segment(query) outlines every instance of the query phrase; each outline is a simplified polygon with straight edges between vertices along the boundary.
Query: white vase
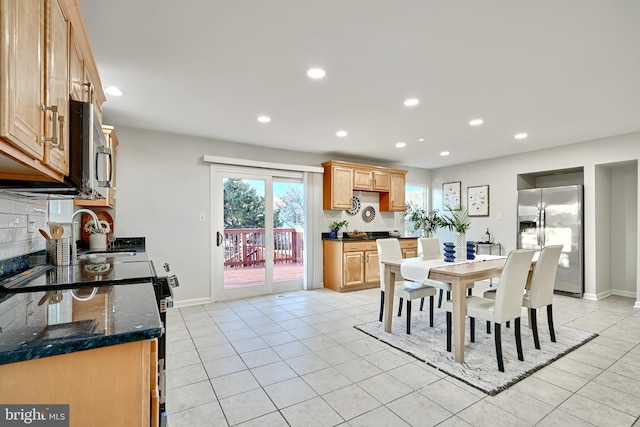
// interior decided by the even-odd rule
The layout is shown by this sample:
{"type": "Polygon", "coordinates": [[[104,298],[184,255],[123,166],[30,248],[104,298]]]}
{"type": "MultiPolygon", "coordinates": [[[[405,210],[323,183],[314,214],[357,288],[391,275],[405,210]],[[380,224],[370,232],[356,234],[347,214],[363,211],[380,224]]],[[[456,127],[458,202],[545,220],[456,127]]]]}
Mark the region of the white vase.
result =
{"type": "Polygon", "coordinates": [[[455,256],[457,261],[462,260],[466,260],[466,234],[455,232],[455,256]]]}
{"type": "Polygon", "coordinates": [[[91,250],[106,250],[107,246],[107,235],[102,233],[96,233],[92,234],[89,234],[89,245],[91,250]]]}

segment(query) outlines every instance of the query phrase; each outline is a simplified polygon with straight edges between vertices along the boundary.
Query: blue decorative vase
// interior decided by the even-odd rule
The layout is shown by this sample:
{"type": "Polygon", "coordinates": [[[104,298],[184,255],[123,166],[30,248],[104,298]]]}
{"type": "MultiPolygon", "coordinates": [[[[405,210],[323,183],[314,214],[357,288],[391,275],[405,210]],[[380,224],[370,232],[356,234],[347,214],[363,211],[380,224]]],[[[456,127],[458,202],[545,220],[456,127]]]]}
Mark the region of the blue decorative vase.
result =
{"type": "Polygon", "coordinates": [[[475,242],[467,242],[467,259],[470,260],[476,259],[475,258],[475,242]]]}
{"type": "Polygon", "coordinates": [[[447,262],[454,262],[455,260],[455,244],[451,242],[446,242],[443,244],[444,248],[444,261],[447,262]]]}

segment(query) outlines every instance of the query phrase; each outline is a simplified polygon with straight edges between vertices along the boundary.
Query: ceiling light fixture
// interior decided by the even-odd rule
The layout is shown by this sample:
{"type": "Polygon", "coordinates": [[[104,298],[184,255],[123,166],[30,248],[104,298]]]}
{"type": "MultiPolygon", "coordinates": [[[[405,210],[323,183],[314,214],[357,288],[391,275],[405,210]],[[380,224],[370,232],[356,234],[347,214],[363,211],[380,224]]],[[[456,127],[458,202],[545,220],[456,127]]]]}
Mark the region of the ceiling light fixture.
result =
{"type": "Polygon", "coordinates": [[[326,73],[323,69],[319,68],[312,68],[307,71],[307,76],[313,79],[320,79],[324,78],[326,73]]]}
{"type": "Polygon", "coordinates": [[[105,93],[106,93],[109,95],[115,96],[118,97],[122,96],[125,94],[124,91],[123,91],[117,87],[113,86],[109,86],[104,89],[105,93]]]}
{"type": "Polygon", "coordinates": [[[528,137],[527,133],[519,133],[514,136],[515,139],[524,139],[528,137]]]}
{"type": "Polygon", "coordinates": [[[406,147],[406,143],[404,142],[397,142],[395,145],[395,147],[400,148],[402,148],[406,147]]]}
{"type": "Polygon", "coordinates": [[[423,142],[427,139],[423,138],[420,138],[419,137],[418,142],[423,142]]]}
{"type": "Polygon", "coordinates": [[[441,153],[440,151],[440,156],[447,156],[451,153],[448,151],[442,151],[441,153]]]}
{"type": "Polygon", "coordinates": [[[336,136],[343,138],[341,137],[346,137],[348,133],[347,132],[343,130],[340,130],[336,132],[336,136]]]}
{"type": "Polygon", "coordinates": [[[410,107],[415,106],[419,104],[419,99],[415,98],[409,98],[404,101],[404,105],[410,107]]]}
{"type": "Polygon", "coordinates": [[[269,123],[271,120],[271,118],[267,116],[260,116],[256,119],[261,123],[269,123]]]}
{"type": "Polygon", "coordinates": [[[483,122],[483,120],[481,119],[474,119],[469,122],[469,125],[474,126],[478,126],[482,124],[483,122]]]}

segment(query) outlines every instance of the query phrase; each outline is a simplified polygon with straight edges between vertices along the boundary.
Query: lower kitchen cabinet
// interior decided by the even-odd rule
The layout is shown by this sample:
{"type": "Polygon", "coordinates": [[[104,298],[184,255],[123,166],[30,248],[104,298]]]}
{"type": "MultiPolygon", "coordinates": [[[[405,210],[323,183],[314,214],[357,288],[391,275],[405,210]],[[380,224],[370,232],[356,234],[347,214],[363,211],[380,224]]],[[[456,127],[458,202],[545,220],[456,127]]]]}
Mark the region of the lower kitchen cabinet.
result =
{"type": "MultiPolygon", "coordinates": [[[[379,285],[380,281],[379,266],[379,259],[375,240],[347,241],[324,239],[323,244],[323,262],[324,286],[335,291],[347,291],[374,287],[379,285]]],[[[403,253],[403,257],[417,257],[417,239],[399,239],[403,253]]]]}
{"type": "Polygon", "coordinates": [[[2,381],[0,400],[3,404],[69,404],[70,426],[158,426],[157,339],[138,341],[20,362],[0,365],[0,377],[2,381]]]}

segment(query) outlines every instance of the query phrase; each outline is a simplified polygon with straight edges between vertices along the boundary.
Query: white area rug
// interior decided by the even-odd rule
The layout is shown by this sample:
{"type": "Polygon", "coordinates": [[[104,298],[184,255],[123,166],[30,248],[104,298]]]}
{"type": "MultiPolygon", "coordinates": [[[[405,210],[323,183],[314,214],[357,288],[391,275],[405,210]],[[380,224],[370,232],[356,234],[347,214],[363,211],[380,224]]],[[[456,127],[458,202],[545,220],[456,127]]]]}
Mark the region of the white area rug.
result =
{"type": "Polygon", "coordinates": [[[470,343],[469,318],[465,323],[465,362],[461,364],[454,362],[454,352],[446,352],[446,322],[445,313],[437,311],[434,317],[434,328],[429,327],[428,312],[412,313],[411,335],[406,335],[406,316],[393,317],[392,333],[385,333],[382,322],[374,321],[353,327],[436,368],[490,395],[495,395],[550,363],[584,344],[598,335],[566,327],[556,327],[556,343],[551,342],[545,317],[538,322],[541,350],[535,350],[531,331],[523,318],[521,328],[524,362],[518,361],[514,333],[514,325],[511,321],[511,328],[502,327],[502,347],[505,372],[500,372],[497,366],[493,330],[491,334],[486,334],[486,321],[476,320],[475,343],[470,343]]]}

